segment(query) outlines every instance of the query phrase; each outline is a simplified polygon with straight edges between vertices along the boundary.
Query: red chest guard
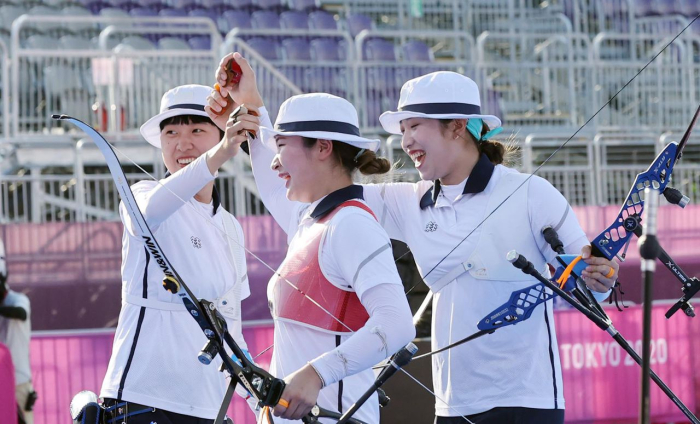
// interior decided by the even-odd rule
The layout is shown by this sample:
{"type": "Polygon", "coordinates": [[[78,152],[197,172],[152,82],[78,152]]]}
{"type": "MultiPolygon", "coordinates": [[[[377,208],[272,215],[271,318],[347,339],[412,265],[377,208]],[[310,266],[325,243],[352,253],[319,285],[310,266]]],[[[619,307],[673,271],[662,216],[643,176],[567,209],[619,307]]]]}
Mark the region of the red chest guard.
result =
{"type": "Polygon", "coordinates": [[[321,242],[329,221],[344,207],[357,207],[363,209],[376,218],[368,206],[361,202],[351,200],[344,202],[315,223],[306,231],[302,238],[295,241],[294,248],[290,248],[285,259],[271,280],[268,290],[271,311],[273,318],[289,321],[336,334],[350,333],[359,330],[365,324],[369,317],[355,292],[341,289],[330,282],[322,272],[319,262],[321,242]],[[297,289],[291,286],[288,282],[292,283],[297,289]]]}

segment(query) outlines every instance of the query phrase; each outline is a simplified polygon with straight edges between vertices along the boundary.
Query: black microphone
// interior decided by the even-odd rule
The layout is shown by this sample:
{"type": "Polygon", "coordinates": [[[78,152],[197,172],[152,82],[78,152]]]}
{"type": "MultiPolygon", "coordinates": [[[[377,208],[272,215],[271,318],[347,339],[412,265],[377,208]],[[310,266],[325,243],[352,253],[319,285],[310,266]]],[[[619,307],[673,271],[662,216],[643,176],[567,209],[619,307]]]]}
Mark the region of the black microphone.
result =
{"type": "Polygon", "coordinates": [[[410,362],[412,358],[418,350],[417,346],[413,343],[409,343],[394,354],[390,359],[388,364],[379,374],[375,381],[375,385],[378,387],[382,385],[395,373],[410,362]]]}
{"type": "Polygon", "coordinates": [[[507,253],[506,259],[513,264],[516,268],[521,269],[524,273],[529,274],[535,270],[534,265],[526,259],[523,255],[519,254],[516,250],[512,250],[507,253]]]}
{"type": "Polygon", "coordinates": [[[542,229],[542,233],[546,242],[547,242],[556,253],[561,254],[565,254],[563,242],[559,238],[557,233],[555,229],[550,226],[547,226],[542,229]]]}

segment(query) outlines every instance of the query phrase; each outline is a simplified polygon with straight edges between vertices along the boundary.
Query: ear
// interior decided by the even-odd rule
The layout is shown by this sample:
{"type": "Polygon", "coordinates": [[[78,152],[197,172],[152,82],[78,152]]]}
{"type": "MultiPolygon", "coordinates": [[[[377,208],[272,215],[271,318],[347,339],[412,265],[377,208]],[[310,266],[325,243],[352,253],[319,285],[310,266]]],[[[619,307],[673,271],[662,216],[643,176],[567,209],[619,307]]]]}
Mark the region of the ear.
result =
{"type": "Polygon", "coordinates": [[[331,140],[323,139],[318,139],[316,147],[319,156],[318,157],[320,160],[324,160],[331,156],[333,152],[333,144],[331,140]]]}
{"type": "Polygon", "coordinates": [[[454,138],[463,137],[465,134],[466,130],[466,126],[467,120],[465,119],[454,119],[452,122],[452,127],[451,125],[452,133],[452,137],[454,138]]]}

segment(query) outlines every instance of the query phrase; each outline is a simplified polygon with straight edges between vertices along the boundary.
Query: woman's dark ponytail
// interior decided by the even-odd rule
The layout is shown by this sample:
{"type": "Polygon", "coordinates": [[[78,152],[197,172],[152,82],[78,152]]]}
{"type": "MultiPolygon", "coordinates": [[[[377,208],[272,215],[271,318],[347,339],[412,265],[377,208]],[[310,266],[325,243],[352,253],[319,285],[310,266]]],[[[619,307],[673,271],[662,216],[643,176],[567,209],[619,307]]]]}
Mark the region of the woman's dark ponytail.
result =
{"type": "MultiPolygon", "coordinates": [[[[377,156],[373,151],[366,149],[361,149],[341,141],[332,141],[333,147],[333,153],[338,163],[346,170],[348,174],[352,174],[356,169],[364,175],[369,175],[384,174],[391,170],[392,166],[390,162],[385,158],[377,156]]],[[[312,147],[318,140],[315,139],[303,137],[304,145],[308,148],[312,147]]]]}

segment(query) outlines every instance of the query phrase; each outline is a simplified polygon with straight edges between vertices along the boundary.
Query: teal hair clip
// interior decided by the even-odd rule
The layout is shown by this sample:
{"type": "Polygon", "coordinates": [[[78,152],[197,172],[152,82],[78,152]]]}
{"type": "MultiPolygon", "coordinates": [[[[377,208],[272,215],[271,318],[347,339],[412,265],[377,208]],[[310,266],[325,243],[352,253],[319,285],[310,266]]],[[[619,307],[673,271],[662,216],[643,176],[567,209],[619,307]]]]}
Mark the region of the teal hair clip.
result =
{"type": "Polygon", "coordinates": [[[498,127],[488,132],[482,136],[481,134],[483,129],[483,120],[480,118],[472,118],[467,121],[467,129],[474,137],[477,141],[481,142],[485,141],[498,134],[502,131],[502,127],[498,127]]]}

